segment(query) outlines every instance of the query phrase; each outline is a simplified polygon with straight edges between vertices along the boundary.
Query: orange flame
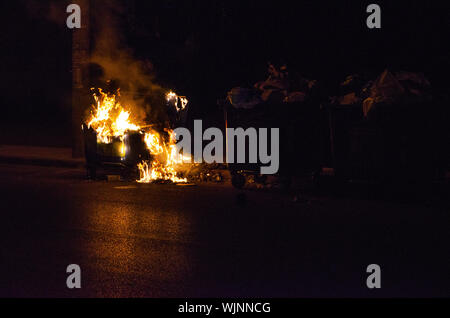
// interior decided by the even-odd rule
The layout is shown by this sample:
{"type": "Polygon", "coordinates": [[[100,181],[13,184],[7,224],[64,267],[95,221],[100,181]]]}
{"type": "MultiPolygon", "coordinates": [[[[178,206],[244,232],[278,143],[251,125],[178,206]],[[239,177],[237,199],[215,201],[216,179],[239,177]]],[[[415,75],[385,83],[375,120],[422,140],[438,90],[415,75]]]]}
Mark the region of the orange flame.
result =
{"type": "MultiPolygon", "coordinates": [[[[177,177],[176,166],[182,163],[184,157],[179,157],[176,150],[176,140],[174,130],[166,129],[169,138],[166,138],[151,128],[146,128],[144,139],[147,148],[152,156],[152,161],[144,161],[138,164],[140,175],[139,183],[148,183],[158,180],[169,180],[175,183],[187,182],[187,179],[177,177]]],[[[100,88],[98,94],[94,94],[95,101],[94,110],[87,124],[89,128],[93,128],[97,134],[97,142],[107,144],[112,143],[114,137],[118,137],[122,142],[121,152],[125,156],[125,147],[123,140],[126,133],[132,131],[145,131],[139,125],[131,122],[130,116],[130,112],[124,109],[116,99],[116,95],[104,93],[100,88]]],[[[183,110],[187,103],[186,97],[178,97],[175,93],[169,92],[166,98],[176,98],[176,104],[180,98],[183,110]]]]}
{"type": "Polygon", "coordinates": [[[107,144],[112,142],[112,137],[120,137],[123,141],[123,137],[127,131],[138,131],[140,127],[130,122],[130,113],[124,109],[116,99],[116,95],[104,93],[100,88],[99,91],[99,95],[94,94],[94,98],[96,102],[96,106],[94,106],[94,111],[87,125],[95,130],[97,134],[97,142],[107,144]]]}
{"type": "Polygon", "coordinates": [[[169,180],[175,183],[187,182],[187,178],[179,178],[177,175],[176,167],[183,162],[177,155],[176,146],[176,140],[174,132],[169,129],[165,129],[169,136],[169,141],[166,143],[159,133],[155,131],[146,132],[144,139],[147,147],[153,157],[153,161],[151,163],[144,161],[138,165],[140,173],[140,178],[139,183],[148,183],[157,180],[169,180]]]}
{"type": "Polygon", "coordinates": [[[175,93],[172,91],[170,91],[170,92],[166,94],[166,98],[167,102],[171,102],[174,103],[175,106],[178,111],[184,110],[186,107],[188,103],[188,99],[187,98],[183,96],[179,96],[175,93]],[[180,102],[180,107],[179,105],[180,102]]]}

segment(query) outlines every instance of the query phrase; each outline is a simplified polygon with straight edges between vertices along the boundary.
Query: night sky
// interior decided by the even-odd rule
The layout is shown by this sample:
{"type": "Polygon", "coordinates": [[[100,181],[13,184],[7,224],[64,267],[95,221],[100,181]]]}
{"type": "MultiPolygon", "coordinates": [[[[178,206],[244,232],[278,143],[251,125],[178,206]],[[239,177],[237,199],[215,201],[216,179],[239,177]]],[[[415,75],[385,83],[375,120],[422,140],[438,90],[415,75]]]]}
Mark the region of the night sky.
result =
{"type": "MultiPolygon", "coordinates": [[[[374,77],[385,68],[424,72],[435,88],[444,91],[448,82],[445,78],[449,64],[448,51],[444,49],[448,39],[449,6],[446,2],[430,1],[376,1],[382,8],[382,30],[369,30],[365,24],[366,17],[365,8],[371,1],[250,1],[231,1],[227,0],[205,1],[115,1],[122,6],[117,15],[120,43],[131,50],[136,58],[152,62],[157,80],[162,86],[172,88],[190,98],[193,111],[199,116],[207,116],[215,106],[218,98],[224,97],[227,91],[233,87],[250,85],[266,78],[266,61],[271,60],[282,60],[287,62],[291,70],[295,70],[307,78],[316,79],[330,91],[347,75],[360,72],[374,77]]],[[[44,1],[21,0],[1,2],[2,30],[0,35],[1,79],[2,92],[0,102],[4,111],[2,123],[35,122],[44,120],[48,123],[70,121],[71,67],[71,31],[64,26],[66,16],[64,2],[44,1]]],[[[101,0],[94,1],[91,15],[96,16],[103,5],[101,0]]],[[[96,31],[94,27],[92,36],[94,43],[96,31]]]]}

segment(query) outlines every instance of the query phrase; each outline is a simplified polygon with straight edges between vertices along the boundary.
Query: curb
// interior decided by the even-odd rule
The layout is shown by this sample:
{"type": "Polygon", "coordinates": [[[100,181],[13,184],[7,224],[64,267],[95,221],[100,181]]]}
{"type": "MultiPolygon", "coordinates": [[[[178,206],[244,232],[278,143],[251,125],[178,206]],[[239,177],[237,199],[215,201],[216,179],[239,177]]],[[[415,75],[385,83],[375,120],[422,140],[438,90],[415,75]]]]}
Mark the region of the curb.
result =
{"type": "Polygon", "coordinates": [[[51,159],[47,158],[26,158],[22,157],[4,156],[0,156],[0,163],[10,164],[25,165],[33,165],[51,167],[74,168],[85,168],[85,163],[83,159],[83,161],[74,159],[74,160],[51,159]]]}

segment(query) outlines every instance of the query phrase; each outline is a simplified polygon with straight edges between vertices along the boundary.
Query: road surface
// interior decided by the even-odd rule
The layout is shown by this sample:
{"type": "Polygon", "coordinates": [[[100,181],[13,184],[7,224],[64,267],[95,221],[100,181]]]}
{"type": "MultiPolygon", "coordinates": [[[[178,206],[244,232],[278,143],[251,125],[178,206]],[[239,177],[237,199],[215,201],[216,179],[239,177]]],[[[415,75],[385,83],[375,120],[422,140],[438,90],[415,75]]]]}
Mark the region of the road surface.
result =
{"type": "Polygon", "coordinates": [[[389,297],[450,296],[449,239],[449,205],[430,201],[408,203],[404,201],[369,199],[347,196],[308,196],[295,201],[292,194],[284,194],[276,191],[258,190],[240,192],[225,184],[205,184],[186,186],[97,181],[86,181],[83,170],[28,166],[0,165],[1,221],[1,247],[0,296],[7,297],[304,297],[389,297]],[[78,264],[81,268],[82,289],[69,290],[66,285],[68,264],[78,264]],[[368,264],[378,264],[381,268],[381,289],[367,289],[368,264]]]}

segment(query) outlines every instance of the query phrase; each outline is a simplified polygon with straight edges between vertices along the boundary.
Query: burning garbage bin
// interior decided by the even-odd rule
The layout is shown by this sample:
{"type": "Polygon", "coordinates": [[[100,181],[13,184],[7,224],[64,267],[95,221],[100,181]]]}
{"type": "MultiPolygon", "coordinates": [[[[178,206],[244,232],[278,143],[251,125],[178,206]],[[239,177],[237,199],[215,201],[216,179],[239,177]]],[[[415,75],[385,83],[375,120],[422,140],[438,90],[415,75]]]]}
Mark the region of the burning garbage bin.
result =
{"type": "MultiPolygon", "coordinates": [[[[105,93],[100,89],[96,89],[93,94],[96,102],[85,124],[82,126],[83,130],[88,177],[95,178],[100,167],[108,174],[116,175],[120,173],[123,179],[147,183],[155,181],[182,182],[188,182],[185,178],[179,178],[177,169],[180,161],[175,150],[176,138],[170,124],[166,122],[156,122],[148,125],[143,119],[139,120],[134,115],[130,106],[123,107],[117,97],[121,94],[105,93]]],[[[177,96],[173,93],[168,93],[175,97],[181,108],[186,109],[187,98],[177,96]]]]}
{"type": "Polygon", "coordinates": [[[103,169],[107,175],[109,173],[114,174],[119,173],[125,180],[132,179],[136,180],[139,176],[137,169],[137,164],[143,160],[150,160],[151,156],[145,145],[144,136],[141,132],[131,132],[126,134],[123,139],[115,138],[109,143],[103,143],[98,140],[96,131],[84,124],[82,125],[84,140],[87,176],[91,179],[96,179],[98,169],[103,169]]]}

